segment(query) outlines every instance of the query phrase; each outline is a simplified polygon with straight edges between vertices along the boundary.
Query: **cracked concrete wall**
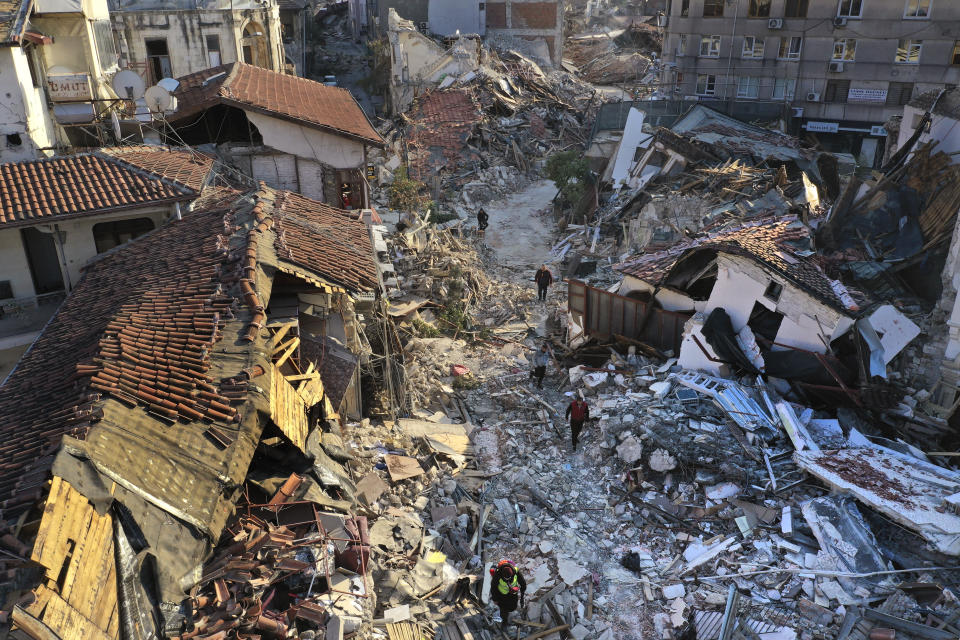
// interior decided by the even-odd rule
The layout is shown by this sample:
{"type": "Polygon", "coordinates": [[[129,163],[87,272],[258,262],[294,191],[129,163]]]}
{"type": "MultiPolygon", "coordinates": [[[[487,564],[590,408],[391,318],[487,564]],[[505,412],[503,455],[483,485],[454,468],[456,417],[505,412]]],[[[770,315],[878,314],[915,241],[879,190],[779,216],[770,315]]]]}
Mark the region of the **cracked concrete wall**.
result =
{"type": "MultiPolygon", "coordinates": [[[[0,124],[0,163],[37,159],[51,153],[40,149],[50,147],[56,144],[56,126],[47,107],[44,88],[34,86],[30,70],[27,50],[17,46],[0,47],[0,124]]],[[[37,82],[43,82],[42,76],[37,82]]]]}
{"type": "Polygon", "coordinates": [[[498,2],[487,2],[486,7],[486,16],[487,36],[498,39],[511,38],[535,42],[540,41],[546,44],[550,54],[550,58],[554,65],[560,65],[563,52],[563,0],[505,0],[498,2]]]}

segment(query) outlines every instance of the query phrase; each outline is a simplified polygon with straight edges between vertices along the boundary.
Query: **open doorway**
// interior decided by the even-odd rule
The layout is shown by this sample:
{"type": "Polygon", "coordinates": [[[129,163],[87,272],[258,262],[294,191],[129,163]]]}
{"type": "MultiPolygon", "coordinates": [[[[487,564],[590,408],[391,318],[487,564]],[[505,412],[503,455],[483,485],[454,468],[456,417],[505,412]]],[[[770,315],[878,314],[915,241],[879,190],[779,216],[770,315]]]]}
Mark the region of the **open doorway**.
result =
{"type": "Polygon", "coordinates": [[[53,234],[43,233],[34,228],[26,228],[21,230],[21,237],[36,295],[40,295],[65,290],[64,281],[60,265],[60,259],[57,251],[53,234]]]}
{"type": "Polygon", "coordinates": [[[778,333],[784,317],[784,315],[770,309],[758,302],[755,302],[749,318],[748,325],[755,335],[763,338],[770,343],[774,342],[778,333]]]}

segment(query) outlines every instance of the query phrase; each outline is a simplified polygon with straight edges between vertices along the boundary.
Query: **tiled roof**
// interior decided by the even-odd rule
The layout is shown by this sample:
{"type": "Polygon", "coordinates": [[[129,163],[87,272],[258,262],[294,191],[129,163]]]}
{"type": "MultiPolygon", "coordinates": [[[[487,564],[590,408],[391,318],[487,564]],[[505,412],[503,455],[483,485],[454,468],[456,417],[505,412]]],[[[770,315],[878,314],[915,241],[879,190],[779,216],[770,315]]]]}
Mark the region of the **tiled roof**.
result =
{"type": "Polygon", "coordinates": [[[186,186],[198,192],[202,189],[212,169],[214,158],[206,154],[185,149],[149,146],[132,146],[128,147],[104,148],[100,151],[147,171],[186,186]]]}
{"type": "Polygon", "coordinates": [[[11,43],[18,42],[26,25],[26,19],[32,5],[32,0],[0,0],[0,44],[11,43]]]}
{"type": "Polygon", "coordinates": [[[442,168],[453,169],[464,161],[464,149],[476,123],[481,120],[481,112],[471,93],[465,89],[434,90],[418,98],[408,116],[412,126],[408,135],[408,151],[410,159],[410,176],[422,180],[442,168]]]}
{"type": "MultiPolygon", "coordinates": [[[[664,251],[639,256],[614,266],[615,270],[654,285],[660,284],[680,258],[695,250],[712,249],[753,258],[786,278],[802,289],[831,306],[846,313],[851,312],[831,287],[831,280],[820,268],[807,258],[796,253],[794,244],[803,244],[810,236],[810,230],[794,217],[756,221],[731,229],[693,240],[680,243],[664,251]]],[[[856,298],[861,295],[855,291],[849,291],[856,298]]]]}
{"type": "Polygon", "coordinates": [[[186,150],[168,149],[124,148],[116,151],[101,151],[0,165],[0,226],[15,226],[111,210],[137,207],[157,203],[195,199],[212,164],[186,150]]]}
{"type": "Polygon", "coordinates": [[[326,279],[355,291],[369,291],[377,287],[378,281],[372,243],[367,226],[348,212],[330,206],[291,192],[282,192],[278,196],[275,206],[274,218],[279,231],[276,235],[275,248],[279,257],[296,265],[314,272],[326,279]]]}
{"type": "MultiPolygon", "coordinates": [[[[231,191],[219,190],[211,208],[198,210],[103,255],[87,266],[80,281],[0,389],[0,522],[11,520],[42,496],[44,484],[65,435],[76,437],[70,451],[82,449],[98,470],[124,486],[135,486],[157,505],[217,537],[230,510],[229,486],[242,483],[264,422],[257,413],[270,410],[262,394],[248,392],[247,379],[271,373],[263,332],[271,287],[268,274],[284,269],[285,259],[295,260],[308,273],[331,272],[329,277],[367,283],[371,275],[365,266],[341,275],[342,265],[361,258],[359,221],[298,196],[265,188],[224,201],[231,191]],[[278,256],[273,247],[295,243],[289,258],[278,256]]],[[[257,384],[268,389],[269,380],[257,384]]]]}
{"type": "Polygon", "coordinates": [[[180,106],[174,116],[175,120],[183,118],[220,103],[226,104],[301,123],[306,126],[328,131],[380,146],[384,142],[370,123],[360,107],[349,91],[338,87],[331,87],[315,81],[238,62],[217,67],[178,78],[181,84],[175,93],[180,106]],[[223,74],[209,82],[204,82],[219,74],[223,74]]]}

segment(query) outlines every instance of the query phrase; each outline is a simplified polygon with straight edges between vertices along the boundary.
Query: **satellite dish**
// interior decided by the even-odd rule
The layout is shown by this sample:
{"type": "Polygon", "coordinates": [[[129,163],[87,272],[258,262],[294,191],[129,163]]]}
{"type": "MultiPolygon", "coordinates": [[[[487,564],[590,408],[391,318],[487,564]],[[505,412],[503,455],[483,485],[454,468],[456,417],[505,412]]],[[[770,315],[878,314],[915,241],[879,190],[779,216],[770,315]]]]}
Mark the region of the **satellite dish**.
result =
{"type": "Polygon", "coordinates": [[[116,73],[112,81],[112,86],[117,94],[123,99],[134,100],[143,97],[146,86],[144,80],[135,72],[131,70],[123,70],[116,73]]]}
{"type": "Polygon", "coordinates": [[[113,132],[117,141],[121,141],[122,137],[119,118],[115,110],[110,112],[113,132]]]}
{"type": "Polygon", "coordinates": [[[155,85],[147,89],[144,95],[144,100],[151,113],[161,113],[168,110],[171,106],[172,102],[172,97],[168,91],[159,85],[155,85]]]}
{"type": "Polygon", "coordinates": [[[174,92],[179,87],[180,83],[178,80],[168,77],[160,80],[156,85],[162,87],[169,92],[174,92]]]}

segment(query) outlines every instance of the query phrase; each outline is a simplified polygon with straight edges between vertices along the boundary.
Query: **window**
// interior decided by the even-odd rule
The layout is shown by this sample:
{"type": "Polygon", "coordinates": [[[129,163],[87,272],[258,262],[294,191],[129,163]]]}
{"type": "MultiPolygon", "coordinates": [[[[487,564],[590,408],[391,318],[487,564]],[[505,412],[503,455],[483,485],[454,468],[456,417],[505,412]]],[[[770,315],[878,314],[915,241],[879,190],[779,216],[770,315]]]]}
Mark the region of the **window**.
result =
{"type": "Polygon", "coordinates": [[[210,67],[215,67],[222,64],[222,60],[219,35],[214,34],[210,34],[205,36],[208,55],[208,63],[210,67]]]}
{"type": "Polygon", "coordinates": [[[702,36],[700,46],[699,56],[703,57],[719,57],[720,51],[721,36],[718,35],[714,36],[702,36]]]}
{"type": "Polygon", "coordinates": [[[723,0],[704,0],[703,13],[703,17],[723,17],[725,1],[723,0]]]}
{"type": "Polygon", "coordinates": [[[41,56],[37,50],[36,46],[32,44],[28,44],[24,46],[24,50],[27,60],[33,86],[39,88],[41,85],[41,78],[43,77],[42,68],[40,65],[41,56]]]}
{"type": "Polygon", "coordinates": [[[154,229],[154,222],[149,218],[141,218],[104,222],[95,224],[92,229],[97,253],[102,253],[148,232],[154,229]]]}
{"type": "Polygon", "coordinates": [[[856,43],[856,39],[839,39],[834,41],[834,49],[832,59],[834,61],[855,61],[856,43]]]}
{"type": "Polygon", "coordinates": [[[922,40],[906,40],[902,39],[898,41],[898,46],[895,57],[895,63],[902,64],[919,64],[922,47],[922,40]]]}
{"type": "Polygon", "coordinates": [[[914,89],[914,83],[905,83],[891,82],[888,87],[886,106],[904,106],[911,100],[914,89]]]}
{"type": "Polygon", "coordinates": [[[683,34],[679,36],[677,43],[676,52],[676,56],[682,56],[686,55],[687,50],[688,46],[688,38],[687,34],[683,34]]]}
{"type": "Polygon", "coordinates": [[[932,0],[907,0],[904,15],[904,19],[927,19],[929,16],[932,0]]]}
{"type": "Polygon", "coordinates": [[[118,56],[115,45],[111,23],[109,19],[92,21],[92,28],[98,57],[101,67],[105,71],[109,71],[118,64],[118,56]]]}
{"type": "Polygon", "coordinates": [[[712,96],[716,94],[716,75],[697,75],[697,84],[696,91],[697,95],[712,96]]]}
{"type": "Polygon", "coordinates": [[[799,59],[802,48],[802,37],[781,37],[780,42],[778,56],[779,59],[784,59],[795,60],[799,59]]]}
{"type": "Polygon", "coordinates": [[[749,98],[754,99],[758,97],[759,93],[759,77],[745,77],[741,76],[738,81],[737,94],[737,98],[749,98]]]}
{"type": "Polygon", "coordinates": [[[6,134],[6,141],[8,146],[14,147],[18,147],[22,145],[22,136],[18,133],[6,134]]]}
{"type": "Polygon", "coordinates": [[[689,8],[690,0],[682,0],[681,9],[681,17],[689,17],[689,8]]]}
{"type": "Polygon", "coordinates": [[[777,78],[774,85],[773,100],[791,100],[795,97],[796,79],[794,78],[777,78]]]}
{"type": "Polygon", "coordinates": [[[807,15],[809,0],[786,0],[784,16],[789,18],[796,17],[805,18],[807,15]]]}
{"type": "Polygon", "coordinates": [[[750,0],[749,4],[748,13],[748,17],[770,17],[770,9],[772,0],[750,0]]]}
{"type": "Polygon", "coordinates": [[[173,76],[169,53],[166,39],[145,40],[148,64],[148,67],[152,76],[152,82],[155,83],[164,78],[173,76]]]}
{"type": "Polygon", "coordinates": [[[846,103],[850,86],[850,80],[828,80],[824,94],[824,102],[829,103],[846,103]]]}
{"type": "Polygon", "coordinates": [[[839,0],[837,16],[839,17],[858,18],[862,16],[863,0],[839,0]]]}
{"type": "Polygon", "coordinates": [[[753,36],[745,36],[744,38],[742,52],[742,58],[763,58],[764,54],[764,39],[753,36]]]}
{"type": "Polygon", "coordinates": [[[765,297],[775,302],[779,301],[783,289],[782,285],[774,281],[770,281],[764,293],[764,297],[765,297]]]}
{"type": "Polygon", "coordinates": [[[960,40],[955,41],[951,57],[950,65],[960,65],[960,40]]]}

